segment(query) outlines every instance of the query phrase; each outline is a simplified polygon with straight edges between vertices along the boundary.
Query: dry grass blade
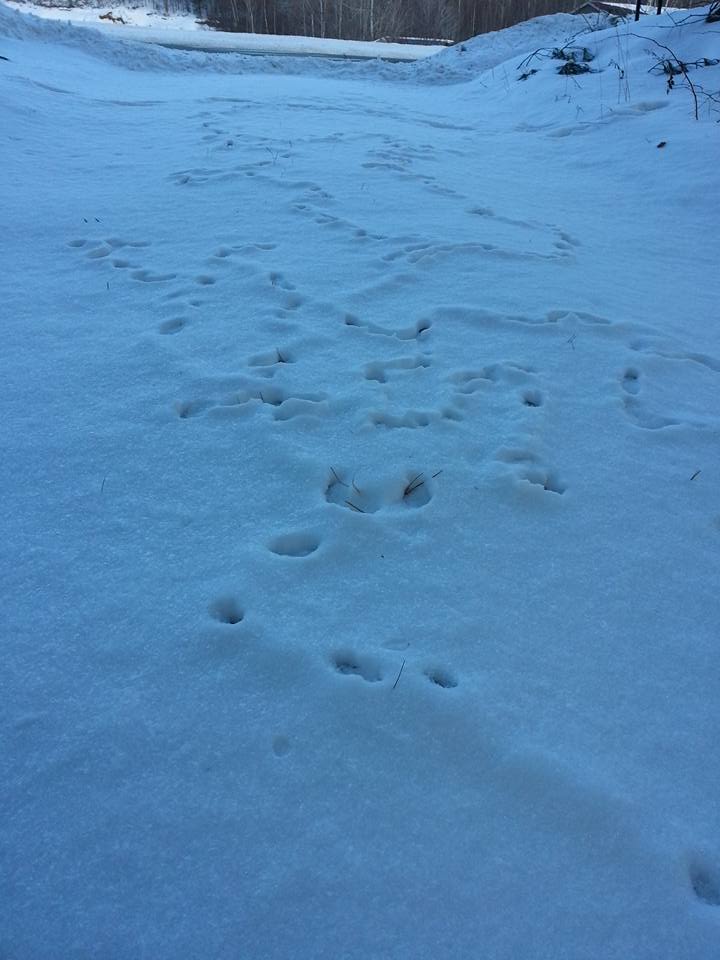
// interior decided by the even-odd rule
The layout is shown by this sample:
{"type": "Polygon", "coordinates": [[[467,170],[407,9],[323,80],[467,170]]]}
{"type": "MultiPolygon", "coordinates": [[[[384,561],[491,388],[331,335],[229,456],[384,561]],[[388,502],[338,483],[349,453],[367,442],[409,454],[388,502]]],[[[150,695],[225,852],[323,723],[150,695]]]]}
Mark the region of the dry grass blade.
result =
{"type": "Polygon", "coordinates": [[[331,472],[337,484],[347,487],[348,485],[342,481],[337,473],[332,466],[330,467],[331,472]]]}
{"type": "Polygon", "coordinates": [[[403,498],[407,497],[424,484],[423,475],[425,474],[421,473],[411,479],[406,486],[403,493],[403,498]]]}

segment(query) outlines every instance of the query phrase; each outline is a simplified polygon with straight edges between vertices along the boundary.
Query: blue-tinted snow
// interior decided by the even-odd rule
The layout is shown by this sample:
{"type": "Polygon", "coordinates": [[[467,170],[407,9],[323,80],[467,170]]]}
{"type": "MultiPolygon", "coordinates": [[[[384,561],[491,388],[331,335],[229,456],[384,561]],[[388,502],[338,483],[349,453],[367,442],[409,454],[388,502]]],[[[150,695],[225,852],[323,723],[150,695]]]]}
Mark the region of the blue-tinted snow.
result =
{"type": "MultiPolygon", "coordinates": [[[[652,72],[657,38],[686,62],[715,54],[718,35],[698,17],[679,27],[666,16],[582,37],[596,73],[559,77],[557,60],[526,55],[570,36],[564,17],[472,42],[418,65],[340,65],[156,51],[0,11],[0,129],[2,133],[2,681],[0,953],[15,960],[51,958],[537,958],[679,960],[715,957],[720,929],[720,776],[717,762],[720,350],[717,322],[718,108],[701,96],[697,122],[690,91],[652,72]]],[[[707,92],[720,89],[720,70],[703,66],[691,75],[707,92]]]]}

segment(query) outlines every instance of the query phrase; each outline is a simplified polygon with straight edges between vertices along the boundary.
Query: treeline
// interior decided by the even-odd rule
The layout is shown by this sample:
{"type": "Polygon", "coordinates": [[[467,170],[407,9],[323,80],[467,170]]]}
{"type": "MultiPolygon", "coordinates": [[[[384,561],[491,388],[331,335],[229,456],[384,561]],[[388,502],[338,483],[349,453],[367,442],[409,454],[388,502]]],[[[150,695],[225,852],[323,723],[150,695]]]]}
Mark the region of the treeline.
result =
{"type": "Polygon", "coordinates": [[[161,12],[190,11],[198,18],[219,30],[365,40],[406,37],[439,38],[457,41],[545,14],[574,10],[582,0],[151,0],[155,9],[161,12]]]}

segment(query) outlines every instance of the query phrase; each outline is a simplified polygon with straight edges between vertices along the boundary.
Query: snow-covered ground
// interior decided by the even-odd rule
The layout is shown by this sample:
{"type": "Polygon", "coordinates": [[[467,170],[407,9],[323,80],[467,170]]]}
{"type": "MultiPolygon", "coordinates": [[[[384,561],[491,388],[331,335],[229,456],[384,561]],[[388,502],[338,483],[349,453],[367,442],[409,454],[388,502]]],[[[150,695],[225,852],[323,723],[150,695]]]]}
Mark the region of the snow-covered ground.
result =
{"type": "Polygon", "coordinates": [[[208,29],[189,14],[176,13],[165,15],[143,7],[48,7],[10,0],[8,6],[19,11],[48,19],[65,21],[82,27],[90,26],[110,36],[173,48],[198,50],[208,52],[233,52],[242,54],[308,56],[361,59],[381,58],[396,61],[413,61],[432,56],[444,48],[439,46],[404,43],[367,42],[307,37],[223,32],[208,29]],[[109,13],[115,20],[102,19],[109,13]]]}
{"type": "Polygon", "coordinates": [[[26,0],[7,0],[6,6],[13,10],[52,20],[85,25],[101,26],[107,21],[100,21],[101,16],[111,14],[117,21],[122,20],[124,24],[117,22],[110,25],[118,27],[127,26],[189,31],[195,32],[208,30],[193,14],[177,11],[164,13],[139,5],[114,4],[91,6],[49,6],[42,4],[35,4],[26,0]]]}
{"type": "MultiPolygon", "coordinates": [[[[579,38],[596,73],[559,76],[560,61],[527,53],[564,43],[579,21],[560,16],[474,41],[416,65],[361,64],[201,55],[136,46],[0,9],[3,251],[2,297],[2,678],[0,955],[15,960],[229,958],[696,960],[717,957],[720,934],[720,801],[718,652],[720,524],[717,108],[699,92],[699,121],[688,89],[650,72],[659,41],[686,61],[718,57],[718,27],[660,17],[579,38]]],[[[720,66],[697,67],[690,77],[707,92],[720,90],[720,66]]]]}

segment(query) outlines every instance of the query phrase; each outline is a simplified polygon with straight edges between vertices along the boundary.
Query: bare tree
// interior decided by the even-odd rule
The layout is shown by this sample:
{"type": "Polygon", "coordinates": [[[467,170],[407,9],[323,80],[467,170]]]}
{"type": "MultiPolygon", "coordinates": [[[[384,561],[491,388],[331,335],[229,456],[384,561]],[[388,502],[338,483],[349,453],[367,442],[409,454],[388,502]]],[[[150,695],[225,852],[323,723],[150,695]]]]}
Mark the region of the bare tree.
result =
{"type": "MultiPolygon", "coordinates": [[[[188,10],[211,25],[224,30],[306,35],[352,39],[373,39],[407,36],[461,40],[492,30],[496,30],[539,15],[573,9],[579,0],[151,0],[157,9],[188,10]]],[[[716,10],[718,0],[713,1],[716,10]]]]}

